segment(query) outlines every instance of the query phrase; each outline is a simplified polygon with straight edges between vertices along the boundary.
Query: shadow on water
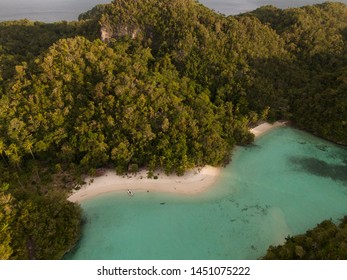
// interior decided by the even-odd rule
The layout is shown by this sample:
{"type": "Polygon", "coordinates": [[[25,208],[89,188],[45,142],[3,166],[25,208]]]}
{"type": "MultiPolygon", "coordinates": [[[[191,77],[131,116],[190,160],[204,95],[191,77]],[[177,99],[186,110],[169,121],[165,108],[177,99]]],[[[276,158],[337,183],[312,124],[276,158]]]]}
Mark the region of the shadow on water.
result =
{"type": "Polygon", "coordinates": [[[257,149],[261,149],[261,146],[253,142],[253,143],[250,144],[246,146],[243,146],[243,149],[248,150],[257,149]]]}
{"type": "Polygon", "coordinates": [[[343,164],[330,164],[322,160],[316,158],[310,157],[301,157],[293,156],[289,158],[290,163],[296,166],[299,170],[313,174],[317,176],[331,178],[334,180],[338,180],[347,183],[347,160],[343,160],[343,164]]]}

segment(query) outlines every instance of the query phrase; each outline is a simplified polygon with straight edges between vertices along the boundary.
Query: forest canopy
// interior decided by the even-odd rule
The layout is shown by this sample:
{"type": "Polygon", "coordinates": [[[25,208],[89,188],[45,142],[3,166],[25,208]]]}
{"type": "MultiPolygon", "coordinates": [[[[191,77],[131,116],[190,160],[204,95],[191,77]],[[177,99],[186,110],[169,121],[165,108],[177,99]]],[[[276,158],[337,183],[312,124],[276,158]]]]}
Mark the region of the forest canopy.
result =
{"type": "Polygon", "coordinates": [[[270,260],[347,260],[347,217],[344,217],[338,226],[330,220],[326,220],[317,225],[314,229],[308,230],[305,234],[301,234],[296,236],[288,236],[284,245],[272,246],[271,245],[263,259],[270,260]]]}
{"type": "MultiPolygon", "coordinates": [[[[79,21],[46,24],[27,20],[0,22],[0,156],[0,186],[5,186],[1,192],[2,215],[0,219],[1,236],[0,258],[58,258],[73,245],[80,230],[81,209],[65,202],[64,197],[75,184],[72,175],[95,171],[99,167],[110,167],[121,173],[127,172],[130,167],[146,168],[151,171],[161,169],[168,173],[183,174],[187,169],[208,164],[216,166],[229,163],[233,146],[250,144],[254,137],[249,131],[249,127],[263,120],[289,119],[300,128],[340,144],[347,144],[347,6],[340,3],[328,3],[282,10],[269,5],[245,14],[225,17],[192,0],[117,0],[107,5],[99,5],[79,17],[79,21]],[[52,239],[42,240],[20,231],[16,233],[20,242],[15,243],[12,232],[27,222],[27,212],[34,216],[44,208],[47,216],[29,220],[44,226],[46,218],[56,213],[55,206],[63,211],[58,225],[50,230],[52,239]],[[67,241],[59,241],[61,231],[69,220],[74,221],[67,241]],[[43,252],[44,243],[55,238],[60,242],[50,252],[43,252]]],[[[30,230],[31,224],[22,229],[30,230]]]]}

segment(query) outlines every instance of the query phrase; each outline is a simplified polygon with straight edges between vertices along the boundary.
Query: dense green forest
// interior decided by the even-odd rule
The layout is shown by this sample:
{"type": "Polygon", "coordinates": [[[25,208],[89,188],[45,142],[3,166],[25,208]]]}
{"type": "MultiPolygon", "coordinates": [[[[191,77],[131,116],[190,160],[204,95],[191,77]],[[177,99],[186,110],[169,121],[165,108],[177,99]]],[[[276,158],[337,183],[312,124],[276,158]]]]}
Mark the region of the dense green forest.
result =
{"type": "Polygon", "coordinates": [[[6,22],[0,22],[0,185],[0,259],[42,259],[59,258],[73,246],[80,232],[81,210],[64,200],[82,174],[95,172],[96,168],[107,166],[122,174],[132,168],[162,169],[169,173],[183,174],[189,168],[208,164],[216,166],[229,163],[233,146],[250,144],[254,137],[249,131],[249,127],[263,120],[273,121],[279,119],[291,120],[298,127],[335,142],[347,145],[347,6],[340,3],[328,3],[284,10],[266,6],[249,13],[228,17],[214,12],[194,0],[117,0],[107,5],[99,5],[79,17],[79,21],[48,24],[26,20],[6,22]],[[40,235],[44,231],[51,234],[40,235]]]}
{"type": "Polygon", "coordinates": [[[293,237],[287,236],[285,244],[277,246],[270,246],[266,254],[263,259],[272,260],[347,260],[347,217],[344,217],[339,225],[336,224],[329,220],[325,220],[313,229],[309,230],[304,234],[298,235],[293,237]]]}

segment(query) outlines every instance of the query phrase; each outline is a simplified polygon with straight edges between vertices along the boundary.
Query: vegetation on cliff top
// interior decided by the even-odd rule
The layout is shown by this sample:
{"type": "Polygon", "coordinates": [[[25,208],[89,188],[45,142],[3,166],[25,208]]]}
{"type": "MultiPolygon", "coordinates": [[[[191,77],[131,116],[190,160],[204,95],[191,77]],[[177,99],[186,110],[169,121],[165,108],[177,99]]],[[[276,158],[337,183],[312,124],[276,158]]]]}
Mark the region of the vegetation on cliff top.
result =
{"type": "Polygon", "coordinates": [[[300,8],[281,10],[269,5],[243,15],[226,17],[212,11],[195,1],[181,0],[117,0],[108,5],[100,5],[81,15],[78,22],[66,22],[47,24],[25,20],[0,23],[0,156],[0,186],[10,186],[1,192],[2,209],[0,258],[57,258],[73,244],[79,231],[80,210],[64,201],[57,193],[67,193],[71,188],[71,172],[92,172],[98,167],[109,166],[121,173],[127,171],[130,166],[147,167],[150,171],[159,168],[180,174],[193,166],[226,164],[230,159],[230,153],[235,144],[248,145],[254,138],[247,128],[260,120],[291,119],[300,127],[320,136],[342,144],[347,144],[347,7],[339,3],[327,3],[300,8]],[[57,211],[63,215],[51,222],[59,221],[46,241],[38,238],[49,217],[55,217],[57,211]],[[68,240],[61,241],[60,233],[68,221],[73,221],[68,240]],[[43,251],[44,243],[56,239],[59,244],[43,251]],[[34,217],[44,210],[47,217],[28,219],[28,213],[34,217]],[[27,235],[36,224],[37,235],[27,235]],[[22,226],[24,231],[13,232],[22,226]]]}

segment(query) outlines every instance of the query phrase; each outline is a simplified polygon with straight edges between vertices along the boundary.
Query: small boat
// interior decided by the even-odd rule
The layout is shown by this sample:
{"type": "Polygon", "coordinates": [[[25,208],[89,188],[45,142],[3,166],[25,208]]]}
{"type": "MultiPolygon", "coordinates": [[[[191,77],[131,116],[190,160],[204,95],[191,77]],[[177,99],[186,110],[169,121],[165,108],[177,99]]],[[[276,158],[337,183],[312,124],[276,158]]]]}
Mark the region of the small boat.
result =
{"type": "Polygon", "coordinates": [[[129,189],[128,188],[127,192],[129,196],[134,196],[134,193],[129,189]]]}

